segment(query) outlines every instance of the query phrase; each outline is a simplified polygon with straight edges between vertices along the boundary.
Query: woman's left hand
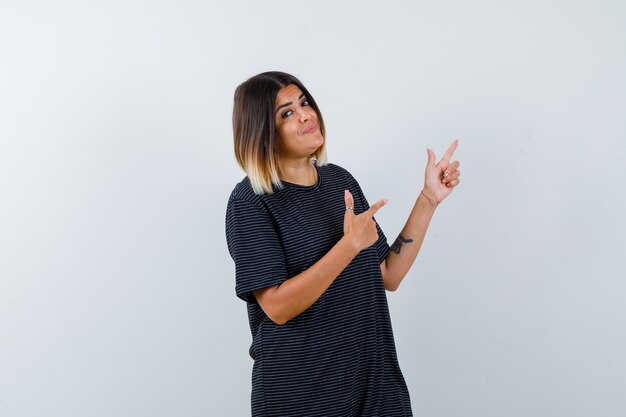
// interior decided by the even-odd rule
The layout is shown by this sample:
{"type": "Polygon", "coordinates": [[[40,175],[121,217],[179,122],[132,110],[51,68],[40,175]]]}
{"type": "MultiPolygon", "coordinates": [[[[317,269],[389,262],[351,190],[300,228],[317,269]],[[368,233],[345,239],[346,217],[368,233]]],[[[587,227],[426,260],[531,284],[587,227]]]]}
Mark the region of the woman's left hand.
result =
{"type": "Polygon", "coordinates": [[[441,202],[451,193],[455,186],[459,184],[460,180],[459,161],[449,162],[458,145],[458,140],[455,140],[450,146],[445,154],[439,162],[435,164],[436,158],[434,152],[427,148],[428,156],[428,161],[425,174],[424,192],[428,197],[433,199],[437,202],[441,202]]]}

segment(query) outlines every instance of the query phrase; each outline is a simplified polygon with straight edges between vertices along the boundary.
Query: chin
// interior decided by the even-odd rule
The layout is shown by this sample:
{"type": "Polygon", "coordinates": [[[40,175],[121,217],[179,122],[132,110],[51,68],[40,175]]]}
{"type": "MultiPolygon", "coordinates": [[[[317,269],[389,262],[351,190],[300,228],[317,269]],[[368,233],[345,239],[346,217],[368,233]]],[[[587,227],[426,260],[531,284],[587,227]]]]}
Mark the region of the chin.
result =
{"type": "Polygon", "coordinates": [[[318,139],[317,137],[317,144],[318,142],[316,149],[323,145],[324,143],[324,137],[320,135],[318,139]]]}

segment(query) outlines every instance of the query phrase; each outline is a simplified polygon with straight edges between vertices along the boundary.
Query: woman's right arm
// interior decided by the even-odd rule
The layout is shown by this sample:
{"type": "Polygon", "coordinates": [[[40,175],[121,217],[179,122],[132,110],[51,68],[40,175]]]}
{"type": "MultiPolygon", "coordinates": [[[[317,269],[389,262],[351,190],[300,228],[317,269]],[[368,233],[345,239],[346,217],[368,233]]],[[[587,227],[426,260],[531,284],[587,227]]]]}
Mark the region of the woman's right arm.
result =
{"type": "MultiPolygon", "coordinates": [[[[370,246],[377,241],[378,235],[373,215],[385,204],[387,200],[380,200],[364,212],[358,215],[354,215],[353,210],[347,210],[344,219],[344,235],[323,257],[310,267],[301,273],[277,285],[254,291],[254,295],[267,316],[278,325],[282,325],[303,312],[312,305],[321,296],[337,277],[348,265],[360,251],[370,246]]],[[[352,195],[346,190],[345,199],[347,207],[354,207],[352,195]]]]}

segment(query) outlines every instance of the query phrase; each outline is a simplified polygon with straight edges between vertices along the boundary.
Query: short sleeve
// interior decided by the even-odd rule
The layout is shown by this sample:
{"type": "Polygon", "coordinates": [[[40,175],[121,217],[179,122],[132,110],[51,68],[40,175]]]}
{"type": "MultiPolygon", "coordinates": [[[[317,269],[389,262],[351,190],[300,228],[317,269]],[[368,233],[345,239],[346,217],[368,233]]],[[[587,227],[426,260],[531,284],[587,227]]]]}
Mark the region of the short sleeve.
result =
{"type": "Polygon", "coordinates": [[[237,296],[248,303],[257,303],[253,291],[282,283],[288,278],[283,249],[273,220],[269,213],[262,207],[252,202],[230,198],[226,212],[226,237],[229,252],[235,264],[235,291],[237,296]]]}
{"type": "MultiPolygon", "coordinates": [[[[390,248],[387,242],[387,239],[380,226],[374,217],[379,238],[374,244],[376,248],[379,260],[382,263],[386,258],[388,254],[390,248]]],[[[352,175],[348,173],[349,179],[350,184],[353,189],[353,197],[361,202],[364,211],[368,210],[370,207],[367,200],[360,187],[360,186],[356,180],[352,175]]]]}

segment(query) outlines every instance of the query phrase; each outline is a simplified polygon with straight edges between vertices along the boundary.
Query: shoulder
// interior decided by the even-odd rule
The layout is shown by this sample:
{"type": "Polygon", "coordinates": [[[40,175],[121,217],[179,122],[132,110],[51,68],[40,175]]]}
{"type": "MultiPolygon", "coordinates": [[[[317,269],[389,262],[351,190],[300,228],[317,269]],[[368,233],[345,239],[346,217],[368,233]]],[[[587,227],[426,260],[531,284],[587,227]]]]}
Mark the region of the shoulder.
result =
{"type": "Polygon", "coordinates": [[[329,163],[321,167],[322,169],[326,169],[327,176],[336,178],[340,178],[347,182],[348,185],[355,188],[359,188],[360,187],[357,181],[353,175],[345,168],[339,165],[331,163],[329,163]]]}
{"type": "Polygon", "coordinates": [[[227,206],[227,213],[231,211],[236,205],[239,212],[244,208],[248,208],[256,211],[258,209],[263,209],[263,197],[265,196],[258,195],[254,192],[252,186],[248,177],[246,176],[238,183],[234,187],[228,199],[227,206]]]}
{"type": "Polygon", "coordinates": [[[248,177],[246,175],[240,182],[236,184],[231,193],[229,198],[229,202],[231,201],[238,200],[254,202],[254,201],[259,200],[259,196],[254,193],[252,186],[248,177]]]}
{"type": "Polygon", "coordinates": [[[348,178],[349,179],[353,179],[353,177],[348,170],[341,166],[333,163],[328,163],[320,167],[321,171],[326,173],[329,175],[335,175],[344,176],[348,178]]]}

